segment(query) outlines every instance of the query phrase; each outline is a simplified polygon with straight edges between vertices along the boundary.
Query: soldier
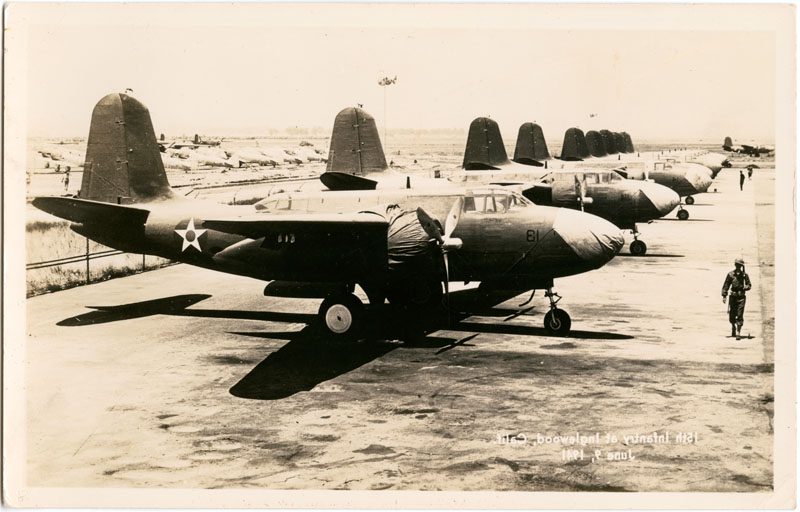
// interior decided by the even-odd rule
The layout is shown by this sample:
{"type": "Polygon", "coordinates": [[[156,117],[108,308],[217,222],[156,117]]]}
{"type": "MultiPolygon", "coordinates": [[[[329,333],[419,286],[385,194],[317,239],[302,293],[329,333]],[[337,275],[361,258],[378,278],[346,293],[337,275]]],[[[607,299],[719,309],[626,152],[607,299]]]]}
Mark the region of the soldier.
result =
{"type": "Polygon", "coordinates": [[[742,170],[740,168],[740,178],[739,176],[740,192],[741,190],[742,192],[745,179],[745,177],[742,170]]]}
{"type": "Polygon", "coordinates": [[[731,337],[735,336],[737,340],[741,340],[741,331],[746,298],[745,293],[751,289],[751,283],[749,277],[745,271],[744,263],[743,259],[739,258],[735,260],[735,269],[727,274],[722,289],[722,297],[723,303],[725,303],[730,289],[730,300],[728,303],[729,320],[731,324],[731,337]]]}

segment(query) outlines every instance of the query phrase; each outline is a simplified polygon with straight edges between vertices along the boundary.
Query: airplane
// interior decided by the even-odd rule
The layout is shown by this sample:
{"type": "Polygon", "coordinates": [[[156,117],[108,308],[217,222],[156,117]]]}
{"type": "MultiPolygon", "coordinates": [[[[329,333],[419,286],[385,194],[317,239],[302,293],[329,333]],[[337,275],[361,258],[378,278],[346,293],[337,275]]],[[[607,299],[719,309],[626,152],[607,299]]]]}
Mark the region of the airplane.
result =
{"type": "Polygon", "coordinates": [[[271,214],[274,210],[259,211],[251,206],[232,206],[189,199],[171,191],[147,108],[131,96],[116,92],[101,99],[93,109],[81,190],[77,197],[36,197],[33,206],[71,222],[71,230],[107,246],[136,254],[150,254],[201,267],[273,282],[266,285],[294,284],[300,292],[323,288],[327,291],[317,314],[321,325],[332,338],[345,339],[356,336],[363,323],[365,304],[352,292],[359,284],[372,306],[382,305],[388,297],[390,304],[426,313],[449,299],[449,281],[478,281],[486,289],[524,291],[543,289],[551,304],[543,323],[550,334],[565,336],[572,326],[569,314],[556,306],[561,297],[553,291],[553,279],[600,268],[617,254],[625,241],[617,227],[598,217],[578,211],[534,205],[516,192],[503,187],[369,190],[320,195],[321,202],[345,202],[344,213],[301,213],[271,214]]]}
{"type": "MultiPolygon", "coordinates": [[[[630,252],[635,255],[645,255],[647,248],[646,243],[641,239],[637,224],[658,219],[672,211],[680,202],[680,198],[671,190],[658,184],[626,180],[612,171],[575,169],[552,172],[543,164],[529,163],[550,158],[541,127],[534,123],[524,123],[519,130],[514,160],[509,160],[497,122],[487,117],[478,117],[471,122],[464,154],[462,169],[450,175],[447,180],[463,186],[490,185],[512,186],[525,197],[538,205],[564,207],[582,210],[608,220],[619,227],[632,232],[634,239],[630,246],[630,252]]],[[[385,161],[378,134],[360,153],[360,158],[369,162],[385,161]]],[[[357,146],[347,147],[344,139],[338,146],[338,151],[355,155],[357,146]]],[[[381,177],[378,170],[372,174],[372,179],[379,181],[381,177]]],[[[334,131],[332,139],[339,138],[334,131]]]]}
{"type": "Polygon", "coordinates": [[[740,145],[734,146],[731,137],[725,137],[722,148],[726,151],[737,153],[746,154],[750,156],[758,157],[762,154],[770,155],[770,153],[774,153],[775,149],[773,146],[766,146],[740,145]]]}
{"type": "MultiPolygon", "coordinates": [[[[711,172],[708,168],[697,163],[669,161],[663,159],[649,160],[630,155],[624,159],[617,149],[613,134],[605,129],[588,139],[580,129],[572,127],[566,131],[559,163],[554,162],[550,164],[550,169],[612,169],[625,178],[643,181],[651,181],[669,188],[676,192],[689,205],[694,204],[694,195],[707,191],[712,182],[711,172]],[[618,155],[617,159],[600,157],[596,158],[592,155],[610,151],[618,155]],[[603,144],[602,149],[597,146],[601,140],[603,144]]],[[[688,220],[689,212],[679,203],[677,217],[681,220],[688,220]]],[[[626,146],[628,137],[622,136],[626,146]]]]}

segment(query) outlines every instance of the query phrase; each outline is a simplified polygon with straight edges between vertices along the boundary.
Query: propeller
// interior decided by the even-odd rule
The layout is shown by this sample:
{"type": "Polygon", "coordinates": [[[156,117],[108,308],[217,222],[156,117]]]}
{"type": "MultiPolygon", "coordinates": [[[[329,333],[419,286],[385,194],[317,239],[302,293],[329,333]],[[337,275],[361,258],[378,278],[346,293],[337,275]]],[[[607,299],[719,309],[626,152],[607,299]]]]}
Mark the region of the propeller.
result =
{"type": "Polygon", "coordinates": [[[439,244],[442,254],[445,273],[444,285],[445,287],[445,297],[449,313],[449,262],[448,253],[461,248],[463,243],[461,239],[452,237],[452,233],[456,230],[463,208],[464,201],[463,197],[458,197],[449,212],[445,221],[444,233],[443,236],[435,220],[420,207],[417,208],[417,217],[425,232],[439,244]]]}

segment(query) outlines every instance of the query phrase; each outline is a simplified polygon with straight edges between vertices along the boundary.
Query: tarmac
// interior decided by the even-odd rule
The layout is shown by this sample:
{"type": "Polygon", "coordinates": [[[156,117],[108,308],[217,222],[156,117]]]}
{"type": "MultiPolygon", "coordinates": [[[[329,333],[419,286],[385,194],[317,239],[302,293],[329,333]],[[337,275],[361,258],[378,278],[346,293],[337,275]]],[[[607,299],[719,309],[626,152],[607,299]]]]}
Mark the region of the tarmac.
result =
{"type": "Polygon", "coordinates": [[[320,301],[263,297],[263,282],[182,265],[27,299],[27,485],[47,487],[109,487],[585,491],[771,491],[773,483],[773,355],[774,168],[763,168],[739,191],[737,170],[723,170],[712,187],[718,192],[699,195],[687,222],[670,216],[640,228],[649,250],[645,257],[630,256],[627,247],[601,270],[555,281],[561,307],[571,314],[573,332],[566,339],[547,336],[541,322],[548,305],[540,290],[529,306],[519,307],[529,296],[517,296],[417,340],[402,341],[390,333],[351,343],[325,341],[312,325],[320,301]],[[754,288],[748,295],[742,341],[731,337],[720,289],[735,257],[744,257],[754,288]]]}

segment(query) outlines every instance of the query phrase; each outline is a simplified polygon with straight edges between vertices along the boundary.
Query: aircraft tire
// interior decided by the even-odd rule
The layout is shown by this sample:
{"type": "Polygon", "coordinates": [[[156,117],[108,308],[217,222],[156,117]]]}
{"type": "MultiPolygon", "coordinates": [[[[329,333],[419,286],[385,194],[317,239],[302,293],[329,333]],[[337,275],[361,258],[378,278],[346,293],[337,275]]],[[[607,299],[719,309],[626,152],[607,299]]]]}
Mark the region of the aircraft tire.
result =
{"type": "Polygon", "coordinates": [[[359,298],[352,294],[335,294],[328,297],[322,302],[318,313],[321,326],[326,333],[338,340],[350,339],[356,336],[360,331],[363,326],[364,310],[363,304],[359,298]]]}
{"type": "Polygon", "coordinates": [[[557,308],[553,308],[544,316],[544,326],[549,335],[563,337],[569,333],[571,326],[571,319],[569,315],[566,311],[557,308]]]}
{"type": "Polygon", "coordinates": [[[642,256],[646,253],[647,247],[645,242],[641,240],[634,240],[630,245],[629,249],[631,254],[637,256],[642,256]]]}
{"type": "Polygon", "coordinates": [[[689,212],[686,210],[681,209],[677,213],[677,218],[680,220],[688,220],[689,218],[689,212]]]}
{"type": "Polygon", "coordinates": [[[685,199],[685,203],[688,205],[693,205],[695,202],[695,198],[694,200],[693,196],[687,196],[685,199]]]}

